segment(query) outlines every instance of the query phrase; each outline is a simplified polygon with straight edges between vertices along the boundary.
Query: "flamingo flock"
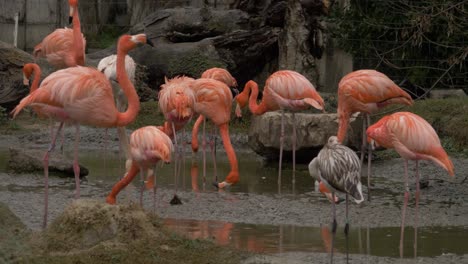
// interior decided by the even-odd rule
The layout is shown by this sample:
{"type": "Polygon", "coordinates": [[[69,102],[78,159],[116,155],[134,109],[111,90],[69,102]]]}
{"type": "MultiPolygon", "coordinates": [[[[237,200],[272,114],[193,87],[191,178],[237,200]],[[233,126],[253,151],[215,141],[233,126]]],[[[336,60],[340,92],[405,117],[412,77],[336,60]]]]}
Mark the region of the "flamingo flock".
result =
{"type": "MultiPolygon", "coordinates": [[[[155,174],[152,167],[160,161],[169,162],[173,159],[172,152],[180,151],[181,140],[176,134],[197,116],[192,133],[192,151],[198,152],[198,132],[205,119],[211,122],[218,128],[231,168],[223,181],[215,180],[214,185],[221,189],[235,184],[241,181],[236,153],[231,143],[229,128],[233,102],[237,102],[236,115],[241,116],[241,108],[248,106],[253,115],[260,115],[270,111],[281,111],[281,128],[278,179],[278,187],[281,183],[283,149],[285,134],[284,127],[285,111],[292,111],[293,180],[294,182],[296,141],[295,112],[311,108],[320,111],[325,111],[326,107],[324,101],[311,82],[304,76],[292,70],[280,70],[271,74],[266,81],[261,102],[257,102],[259,94],[258,84],[252,80],[248,81],[239,95],[230,90],[237,87],[237,81],[227,70],[218,68],[208,69],[197,79],[185,76],[176,76],[165,80],[159,93],[159,106],[166,120],[163,124],[143,127],[134,131],[128,140],[123,128],[134,121],[139,113],[140,101],[134,85],[135,62],[127,53],[141,44],[152,44],[145,34],[123,35],[118,40],[116,54],[102,60],[97,69],[85,66],[85,49],[86,41],[81,31],[78,10],[78,0],[69,0],[72,29],[56,29],[34,48],[34,58],[44,57],[57,70],[44,79],[39,86],[41,71],[37,64],[27,63],[23,69],[25,84],[34,75],[29,95],[22,99],[12,112],[14,118],[26,107],[31,106],[38,116],[60,122],[57,131],[52,130],[52,141],[44,156],[44,182],[45,186],[43,227],[47,226],[48,198],[48,161],[64,122],[75,126],[74,158],[73,165],[75,180],[75,199],[80,199],[80,184],[78,158],[78,149],[80,138],[80,125],[119,129],[120,139],[124,144],[127,155],[128,170],[123,178],[115,184],[106,199],[109,204],[117,204],[117,195],[140,172],[143,178],[146,173],[149,187],[153,187],[155,174]],[[112,89],[112,82],[117,82],[122,92],[112,89]],[[124,99],[129,102],[125,108],[124,99]]],[[[358,203],[365,201],[361,181],[361,169],[365,152],[368,147],[368,172],[367,193],[370,202],[371,149],[376,146],[395,149],[405,161],[405,187],[401,230],[400,251],[403,243],[405,216],[409,195],[407,165],[409,160],[416,160],[416,215],[420,196],[418,160],[429,160],[444,168],[450,175],[454,176],[454,168],[435,131],[423,118],[408,112],[399,112],[385,116],[373,125],[370,121],[369,115],[390,104],[412,105],[413,101],[410,95],[403,90],[383,73],[373,70],[357,70],[343,77],[338,86],[338,111],[339,123],[337,133],[329,138],[320,152],[309,164],[309,173],[319,181],[319,190],[326,195],[333,207],[333,235],[336,231],[335,205],[338,201],[336,193],[344,193],[346,197],[346,219],[348,215],[348,194],[358,203]],[[363,128],[361,158],[351,149],[343,145],[351,116],[358,112],[363,114],[363,128]]],[[[206,143],[205,132],[203,128],[203,151],[206,143]]],[[[348,219],[344,230],[347,235],[349,227],[348,219]]]]}

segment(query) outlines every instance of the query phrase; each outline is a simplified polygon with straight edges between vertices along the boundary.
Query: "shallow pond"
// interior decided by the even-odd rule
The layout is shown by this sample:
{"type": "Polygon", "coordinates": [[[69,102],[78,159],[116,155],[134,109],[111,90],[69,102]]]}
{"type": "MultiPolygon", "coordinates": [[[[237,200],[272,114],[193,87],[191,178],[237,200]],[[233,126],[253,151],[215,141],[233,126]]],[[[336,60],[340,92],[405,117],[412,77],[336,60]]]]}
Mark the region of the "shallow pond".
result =
{"type": "MultiPolygon", "coordinates": [[[[209,238],[217,243],[255,252],[268,253],[297,252],[328,252],[331,247],[331,234],[327,224],[320,227],[306,227],[298,225],[266,225],[234,223],[218,221],[207,221],[167,218],[163,220],[166,226],[192,238],[209,238]]],[[[306,170],[306,165],[299,165],[296,174],[296,183],[292,184],[291,168],[284,169],[281,190],[277,186],[277,165],[265,165],[257,155],[247,152],[238,154],[241,179],[240,183],[230,188],[228,192],[234,194],[260,194],[277,198],[279,194],[288,199],[324,199],[321,195],[314,191],[314,182],[306,170]]],[[[398,246],[400,229],[396,227],[387,227],[369,228],[352,223],[348,243],[347,243],[341,226],[339,226],[333,248],[335,252],[395,257],[399,256],[398,246]]],[[[6,164],[9,157],[8,150],[4,149],[0,151],[0,172],[5,178],[0,185],[0,201],[5,202],[12,208],[24,199],[31,199],[30,195],[34,193],[36,200],[31,206],[34,210],[29,209],[20,216],[27,225],[33,228],[38,228],[41,217],[42,173],[14,175],[6,172],[6,164]],[[14,192],[15,198],[10,197],[14,192]]],[[[80,163],[89,169],[90,173],[82,183],[82,197],[102,199],[112,186],[123,174],[124,161],[118,153],[86,150],[80,153],[80,163]]],[[[214,179],[214,168],[210,153],[207,151],[207,172],[204,180],[201,152],[193,161],[191,154],[187,152],[185,161],[179,161],[183,168],[178,178],[174,180],[174,163],[156,166],[157,184],[158,188],[174,190],[177,182],[177,191],[194,192],[214,192],[215,188],[211,184],[214,179]]],[[[468,226],[442,227],[434,226],[418,228],[418,244],[417,255],[431,257],[449,253],[456,254],[468,254],[466,239],[468,235],[468,226]]],[[[72,178],[50,177],[51,200],[69,199],[73,196],[74,182],[72,178]]],[[[395,199],[403,193],[390,190],[390,188],[376,188],[374,193],[380,196],[385,202],[399,204],[395,199]]],[[[219,180],[223,180],[231,167],[222,152],[217,158],[216,167],[219,180]]],[[[405,257],[414,256],[413,245],[414,230],[407,226],[405,236],[405,257]]],[[[387,179],[378,178],[374,179],[377,186],[395,184],[387,179]]],[[[52,204],[50,208],[57,213],[63,209],[63,204],[57,205],[52,204]]],[[[133,185],[138,189],[141,184],[137,177],[133,185]]],[[[71,154],[67,154],[71,161],[71,154]]]]}

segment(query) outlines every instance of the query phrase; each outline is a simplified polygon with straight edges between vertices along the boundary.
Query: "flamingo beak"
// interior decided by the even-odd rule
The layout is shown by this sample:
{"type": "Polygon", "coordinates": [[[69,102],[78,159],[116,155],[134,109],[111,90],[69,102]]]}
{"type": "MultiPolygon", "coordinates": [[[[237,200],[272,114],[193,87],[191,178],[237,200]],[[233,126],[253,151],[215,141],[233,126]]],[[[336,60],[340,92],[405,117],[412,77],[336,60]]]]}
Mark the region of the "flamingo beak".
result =
{"type": "Polygon", "coordinates": [[[151,46],[154,47],[154,43],[148,38],[147,37],[146,43],[151,46]]]}
{"type": "Polygon", "coordinates": [[[71,6],[69,10],[69,24],[72,24],[73,20],[74,7],[71,6]]]}
{"type": "Polygon", "coordinates": [[[29,80],[23,73],[23,83],[25,86],[29,86],[29,80]]]}

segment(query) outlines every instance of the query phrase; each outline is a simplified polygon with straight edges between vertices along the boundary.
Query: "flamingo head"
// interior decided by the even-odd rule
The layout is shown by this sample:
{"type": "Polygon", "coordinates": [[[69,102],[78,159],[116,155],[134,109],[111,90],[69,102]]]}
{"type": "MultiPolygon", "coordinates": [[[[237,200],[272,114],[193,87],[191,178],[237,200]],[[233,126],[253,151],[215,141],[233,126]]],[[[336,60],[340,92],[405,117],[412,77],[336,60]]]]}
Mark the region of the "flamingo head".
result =
{"type": "Polygon", "coordinates": [[[161,89],[159,93],[159,105],[162,112],[165,113],[167,119],[174,121],[184,122],[191,118],[194,112],[193,112],[195,101],[195,96],[191,88],[192,83],[194,79],[189,77],[183,76],[177,76],[171,79],[165,78],[165,83],[161,85],[161,89]]]}
{"type": "Polygon", "coordinates": [[[185,119],[190,118],[193,114],[193,110],[195,98],[192,91],[191,90],[185,89],[180,89],[176,91],[176,93],[174,101],[174,105],[179,119],[185,119]]]}
{"type": "Polygon", "coordinates": [[[151,46],[154,46],[152,42],[148,40],[146,34],[142,34],[132,35],[125,34],[120,37],[118,43],[118,50],[125,52],[128,52],[138,46],[136,45],[143,44],[147,44],[151,46]]]}
{"type": "Polygon", "coordinates": [[[337,136],[330,136],[327,142],[327,145],[330,146],[338,144],[340,144],[338,140],[337,136]]]}
{"type": "Polygon", "coordinates": [[[249,99],[250,92],[253,87],[257,88],[258,90],[258,86],[257,83],[252,80],[251,80],[246,83],[242,92],[237,95],[235,99],[240,107],[240,108],[244,108],[246,106],[249,99]]]}
{"type": "Polygon", "coordinates": [[[78,1],[79,0],[69,0],[69,8],[70,6],[69,13],[69,24],[71,24],[73,20],[73,16],[76,9],[77,11],[78,1]]]}
{"type": "Polygon", "coordinates": [[[387,128],[386,123],[388,119],[388,116],[383,118],[376,123],[372,125],[366,130],[367,138],[368,141],[371,145],[373,148],[380,146],[387,148],[392,148],[392,141],[391,143],[392,138],[387,128]]]}
{"type": "MultiPolygon", "coordinates": [[[[23,66],[23,84],[27,86],[29,85],[29,80],[34,72],[35,71],[40,71],[39,67],[37,64],[33,63],[28,63],[23,66]]],[[[40,72],[39,73],[40,75],[40,72]]]]}

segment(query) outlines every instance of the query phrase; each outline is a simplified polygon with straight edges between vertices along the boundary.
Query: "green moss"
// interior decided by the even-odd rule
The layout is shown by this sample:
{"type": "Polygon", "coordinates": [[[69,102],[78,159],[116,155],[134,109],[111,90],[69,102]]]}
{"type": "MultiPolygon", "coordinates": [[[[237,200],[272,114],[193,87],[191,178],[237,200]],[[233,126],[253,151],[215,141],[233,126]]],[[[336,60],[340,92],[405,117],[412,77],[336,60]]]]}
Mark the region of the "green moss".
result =
{"type": "Polygon", "coordinates": [[[173,58],[169,63],[168,72],[168,76],[184,75],[193,77],[197,78],[207,69],[214,67],[226,68],[227,66],[222,62],[213,59],[205,55],[198,51],[196,51],[177,57],[173,58]]]}
{"type": "Polygon", "coordinates": [[[87,47],[90,48],[97,48],[101,49],[109,47],[115,44],[117,40],[121,34],[125,33],[124,29],[115,25],[104,25],[101,30],[100,29],[98,34],[86,36],[87,40],[87,47]]]}
{"type": "Polygon", "coordinates": [[[165,120],[164,116],[160,109],[159,108],[158,102],[154,101],[149,101],[147,102],[142,102],[140,106],[140,111],[137,117],[134,122],[129,125],[128,128],[132,129],[136,129],[142,127],[151,125],[154,126],[158,126],[163,124],[165,120]]]}

